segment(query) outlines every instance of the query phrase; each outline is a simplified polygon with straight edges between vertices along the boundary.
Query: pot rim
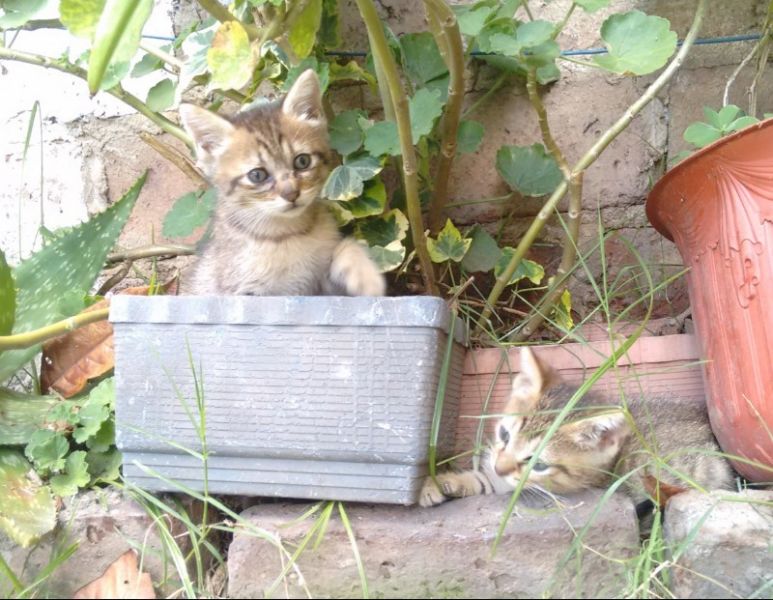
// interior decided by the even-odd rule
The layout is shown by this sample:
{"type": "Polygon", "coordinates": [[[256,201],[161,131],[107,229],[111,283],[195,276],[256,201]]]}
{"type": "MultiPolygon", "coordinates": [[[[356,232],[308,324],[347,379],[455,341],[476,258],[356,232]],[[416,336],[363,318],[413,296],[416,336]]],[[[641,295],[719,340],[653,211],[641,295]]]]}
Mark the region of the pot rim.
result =
{"type": "Polygon", "coordinates": [[[755,135],[764,129],[773,126],[773,118],[768,118],[734,133],[719,139],[705,147],[698,150],[666,172],[655,184],[648,194],[645,203],[645,209],[647,217],[652,226],[662,235],[673,242],[672,236],[657,213],[656,208],[663,200],[662,188],[675,178],[680,177],[682,173],[694,167],[709,155],[713,155],[717,149],[750,135],[755,135]]]}

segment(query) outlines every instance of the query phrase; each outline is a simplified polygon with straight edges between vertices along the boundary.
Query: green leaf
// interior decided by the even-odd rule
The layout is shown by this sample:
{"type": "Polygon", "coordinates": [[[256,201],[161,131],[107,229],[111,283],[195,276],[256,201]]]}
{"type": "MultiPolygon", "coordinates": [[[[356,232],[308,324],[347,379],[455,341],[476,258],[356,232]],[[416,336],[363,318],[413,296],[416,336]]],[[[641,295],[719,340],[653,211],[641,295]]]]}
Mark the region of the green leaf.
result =
{"type": "Polygon", "coordinates": [[[87,452],[83,451],[74,451],[67,457],[65,469],[63,473],[51,477],[50,482],[51,489],[56,495],[64,497],[75,495],[80,487],[84,487],[88,485],[91,479],[86,461],[87,452]]]}
{"type": "Polygon", "coordinates": [[[362,195],[354,199],[345,202],[343,208],[354,218],[361,218],[381,214],[386,206],[386,190],[383,181],[379,178],[366,182],[362,195]]]}
{"type": "Polygon", "coordinates": [[[221,24],[215,33],[210,47],[207,53],[207,64],[212,75],[208,89],[239,90],[250,81],[257,62],[247,34],[243,26],[238,21],[228,21],[221,24]]]}
{"type": "Polygon", "coordinates": [[[471,244],[469,249],[461,263],[462,267],[469,273],[482,272],[487,272],[494,268],[502,253],[495,240],[486,230],[479,226],[475,226],[470,233],[471,239],[471,244]]]}
{"type": "Polygon", "coordinates": [[[399,38],[400,42],[405,70],[412,82],[419,87],[430,81],[446,74],[448,70],[438,49],[433,36],[430,32],[422,32],[403,35],[399,38]]]}
{"type": "MultiPolygon", "coordinates": [[[[122,198],[103,212],[92,217],[89,221],[69,230],[49,243],[15,268],[14,275],[17,291],[17,307],[13,333],[27,332],[72,315],[59,313],[59,300],[65,293],[74,292],[85,296],[103,267],[107,256],[115,244],[144,184],[146,175],[142,175],[122,198]]],[[[36,345],[26,349],[6,351],[0,355],[0,382],[4,381],[29,360],[39,351],[40,346],[36,345]]]]}
{"type": "Polygon", "coordinates": [[[596,12],[596,11],[609,5],[612,0],[574,0],[577,5],[583,8],[586,12],[591,13],[596,12]]]}
{"type": "Polygon", "coordinates": [[[362,81],[367,83],[372,86],[376,86],[376,80],[374,76],[365,70],[355,61],[352,60],[345,64],[333,63],[325,63],[329,68],[329,76],[330,82],[345,81],[362,81]]]}
{"type": "MultiPolygon", "coordinates": [[[[515,43],[517,23],[511,18],[498,18],[488,23],[480,32],[477,39],[478,49],[484,52],[502,52],[501,47],[509,48],[511,43],[510,40],[515,43]]],[[[519,49],[515,49],[516,54],[519,49]]]]}
{"type": "Polygon", "coordinates": [[[138,47],[142,30],[153,8],[153,0],[137,0],[133,2],[122,0],[107,0],[96,28],[89,58],[87,78],[89,90],[94,95],[99,89],[111,89],[128,73],[130,63],[138,47]]]}
{"type": "Polygon", "coordinates": [[[613,15],[606,19],[601,29],[601,35],[609,51],[608,55],[595,57],[594,61],[599,67],[617,73],[639,75],[645,75],[663,67],[676,49],[677,39],[676,33],[670,30],[670,22],[666,19],[654,16],[649,16],[639,11],[631,11],[627,13],[613,15]]]}
{"type": "Polygon", "coordinates": [[[322,196],[330,200],[345,201],[359,196],[363,190],[363,181],[356,171],[345,165],[337,167],[330,173],[322,191],[322,196]]]}
{"type": "Polygon", "coordinates": [[[31,19],[46,6],[48,0],[1,0],[0,5],[5,14],[0,17],[0,29],[7,29],[21,26],[31,19]]]}
{"type": "Polygon", "coordinates": [[[362,110],[348,110],[337,115],[330,125],[330,144],[336,151],[345,156],[356,151],[362,146],[363,140],[363,133],[358,121],[366,115],[362,110]]]}
{"type": "Polygon", "coordinates": [[[293,24],[288,35],[288,41],[298,59],[306,58],[310,53],[313,48],[316,38],[317,32],[320,27],[322,14],[322,0],[310,0],[303,9],[293,24]]]}
{"type": "Polygon", "coordinates": [[[324,62],[320,63],[314,56],[310,56],[300,61],[301,62],[289,69],[282,87],[283,91],[287,92],[295,81],[302,73],[308,69],[314,70],[317,74],[319,79],[321,90],[324,94],[330,82],[330,67],[328,63],[324,62]]]}
{"type": "Polygon", "coordinates": [[[433,91],[423,88],[418,91],[409,101],[409,107],[413,144],[417,144],[422,136],[430,134],[438,117],[442,114],[443,108],[443,104],[437,91],[433,91]]]}
{"type": "Polygon", "coordinates": [[[14,541],[23,547],[27,547],[42,536],[52,530],[56,524],[56,506],[49,487],[42,484],[39,478],[30,465],[19,452],[5,448],[0,448],[0,520],[0,528],[14,541]]]}
{"type": "Polygon", "coordinates": [[[521,46],[525,48],[529,48],[540,45],[550,40],[554,30],[554,25],[547,21],[539,20],[525,22],[519,25],[516,31],[516,37],[521,46]]]}
{"type": "Polygon", "coordinates": [[[538,67],[536,71],[537,80],[539,84],[544,85],[551,83],[560,79],[560,71],[554,62],[538,67]]]}
{"type": "Polygon", "coordinates": [[[219,23],[216,23],[211,26],[200,31],[194,32],[186,37],[181,46],[183,53],[186,57],[180,72],[177,88],[178,96],[187,90],[194,78],[207,72],[208,68],[207,57],[215,33],[219,27],[219,23]]]}
{"type": "Polygon", "coordinates": [[[734,132],[760,122],[756,117],[750,116],[742,116],[735,120],[726,127],[726,132],[734,132]]]}
{"type": "Polygon", "coordinates": [[[154,111],[159,112],[167,109],[173,105],[175,96],[175,85],[173,81],[169,79],[163,79],[152,87],[148,93],[146,103],[149,108],[154,111]]]}
{"type": "Polygon", "coordinates": [[[459,153],[468,153],[475,152],[479,146],[483,138],[485,131],[484,127],[480,122],[469,120],[467,121],[461,121],[457,133],[457,149],[459,153]]]}
{"type": "Polygon", "coordinates": [[[714,127],[718,129],[722,129],[722,124],[719,115],[720,114],[709,107],[705,106],[703,108],[703,112],[707,122],[714,127]]]}
{"type": "Polygon", "coordinates": [[[115,448],[111,448],[110,450],[103,452],[92,450],[87,453],[86,460],[88,467],[88,472],[91,477],[93,484],[99,481],[106,482],[114,481],[119,478],[122,459],[121,453],[115,448]]]}
{"type": "Polygon", "coordinates": [[[718,129],[725,130],[726,128],[744,112],[737,105],[728,105],[721,108],[717,114],[718,129]]]}
{"type": "Polygon", "coordinates": [[[182,238],[191,235],[194,231],[208,222],[214,209],[217,197],[217,191],[213,188],[209,188],[205,191],[190,192],[178,198],[163,220],[162,236],[169,238],[182,238]]]}
{"type": "Polygon", "coordinates": [[[400,241],[395,241],[385,246],[371,246],[368,248],[370,256],[382,273],[396,269],[401,265],[405,257],[406,249],[400,241]]]}
{"type": "Polygon", "coordinates": [[[0,387],[0,439],[3,445],[26,445],[35,431],[51,427],[61,429],[73,423],[74,412],[73,408],[79,400],[70,401],[48,396],[35,396],[18,393],[0,387]]]}
{"type": "Polygon", "coordinates": [[[12,271],[6,261],[4,253],[0,249],[0,336],[8,335],[12,330],[14,322],[16,307],[16,291],[12,271]]]}
{"type": "Polygon", "coordinates": [[[365,131],[364,136],[364,149],[370,154],[374,156],[382,156],[384,155],[397,156],[401,154],[401,149],[397,126],[393,121],[383,121],[376,123],[365,131]]]}
{"type": "Polygon", "coordinates": [[[355,157],[346,157],[344,166],[355,171],[358,176],[364,181],[370,180],[383,170],[382,162],[377,158],[366,154],[362,154],[355,157]]]}
{"type": "Polygon", "coordinates": [[[555,59],[560,55],[560,49],[557,43],[552,39],[541,44],[525,49],[522,53],[523,58],[525,63],[530,66],[539,68],[548,67],[554,64],[555,59]]]}
{"type": "Polygon", "coordinates": [[[79,425],[73,432],[72,438],[78,443],[85,443],[86,440],[96,435],[100,430],[104,422],[109,418],[110,412],[108,407],[100,404],[87,402],[80,410],[78,414],[79,421],[79,425]]]}
{"type": "Polygon", "coordinates": [[[34,432],[31,436],[25,448],[25,454],[29,460],[33,462],[38,471],[57,471],[63,469],[65,464],[64,458],[70,449],[69,443],[62,433],[57,432],[47,429],[41,429],[34,432]]]}
{"type": "Polygon", "coordinates": [[[460,31],[464,35],[474,37],[478,35],[484,26],[486,21],[495,9],[491,6],[485,5],[477,5],[472,7],[462,6],[454,6],[460,31]]]}
{"type": "Polygon", "coordinates": [[[436,240],[431,238],[427,238],[427,245],[431,260],[434,262],[439,263],[449,260],[456,262],[460,262],[468,251],[473,239],[462,237],[459,231],[453,224],[449,218],[444,227],[439,233],[436,240]]]}
{"type": "MultiPolygon", "coordinates": [[[[164,64],[162,60],[151,54],[147,53],[143,55],[140,61],[135,64],[131,71],[131,77],[138,78],[136,77],[141,77],[161,68],[164,64]]],[[[167,45],[164,49],[165,51],[169,51],[172,47],[167,45]]]]}
{"type": "Polygon", "coordinates": [[[545,150],[544,146],[537,143],[529,147],[509,146],[502,146],[497,153],[496,162],[496,168],[499,173],[512,189],[517,191],[526,196],[542,196],[553,192],[563,179],[562,174],[555,160],[545,150]]]}
{"type": "Polygon", "coordinates": [[[571,313],[572,304],[569,290],[564,290],[559,301],[554,305],[554,309],[552,315],[553,319],[563,331],[571,331],[574,327],[574,322],[571,313]]]}
{"type": "Polygon", "coordinates": [[[319,43],[324,48],[340,48],[341,42],[339,20],[339,11],[338,0],[323,0],[323,5],[321,21],[318,36],[319,43]]]}
{"type": "Polygon", "coordinates": [[[59,13],[61,22],[68,30],[74,36],[92,40],[96,31],[97,25],[104,8],[106,0],[60,0],[59,7],[59,13]]]}
{"type": "Polygon", "coordinates": [[[99,452],[107,452],[111,447],[115,445],[115,422],[114,418],[107,418],[101,425],[97,432],[86,440],[86,444],[90,451],[99,452]]]}
{"type": "Polygon", "coordinates": [[[701,122],[696,122],[687,127],[683,135],[684,140],[697,147],[701,148],[706,146],[722,137],[722,132],[718,129],[708,124],[701,122]]]}
{"type": "MultiPolygon", "coordinates": [[[[529,279],[532,283],[536,285],[540,284],[544,276],[544,268],[536,262],[526,259],[522,259],[509,281],[506,285],[512,285],[523,279],[529,279]]],[[[494,274],[498,278],[504,273],[516,249],[509,247],[505,247],[495,266],[494,274]]]]}
{"type": "Polygon", "coordinates": [[[359,239],[365,240],[369,246],[381,246],[385,248],[389,247],[395,241],[401,241],[406,237],[409,226],[408,220],[401,210],[397,209],[393,209],[379,217],[364,219],[357,222],[355,228],[355,236],[359,239]]]}

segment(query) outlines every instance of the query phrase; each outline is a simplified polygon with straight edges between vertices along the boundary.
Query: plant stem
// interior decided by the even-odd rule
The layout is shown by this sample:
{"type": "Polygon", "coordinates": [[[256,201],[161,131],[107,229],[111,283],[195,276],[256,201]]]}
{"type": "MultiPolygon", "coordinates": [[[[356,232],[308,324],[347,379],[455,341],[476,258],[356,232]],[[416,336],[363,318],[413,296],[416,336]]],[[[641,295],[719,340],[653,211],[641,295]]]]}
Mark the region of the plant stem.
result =
{"type": "Polygon", "coordinates": [[[165,62],[178,71],[181,70],[184,63],[172,55],[150,44],[141,41],[139,45],[140,48],[149,54],[165,62]]]}
{"type": "Polygon", "coordinates": [[[431,233],[435,234],[441,229],[443,212],[448,200],[448,189],[451,169],[456,152],[456,141],[464,93],[464,56],[461,35],[456,17],[443,0],[424,0],[430,23],[436,23],[434,35],[450,74],[447,102],[442,123],[442,133],[440,157],[436,172],[434,191],[429,210],[429,225],[431,233]]]}
{"type": "Polygon", "coordinates": [[[108,255],[105,263],[112,264],[129,260],[136,260],[154,257],[171,257],[189,255],[195,254],[195,247],[190,245],[181,245],[170,244],[166,245],[150,245],[113,253],[108,255]]]}
{"type": "MultiPolygon", "coordinates": [[[[672,61],[648,88],[596,142],[580,159],[571,171],[569,182],[582,173],[598,158],[601,153],[630,123],[633,119],[657,94],[671,78],[683,63],[699,32],[705,12],[707,0],[698,0],[692,24],[683,44],[672,61]]],[[[518,245],[507,267],[497,280],[487,299],[486,304],[476,325],[476,332],[480,332],[491,316],[492,310],[521,261],[565,193],[568,187],[568,181],[564,179],[555,190],[539,212],[518,245]]]]}
{"type": "MultiPolygon", "coordinates": [[[[217,20],[222,23],[230,21],[238,21],[238,19],[223,5],[218,2],[218,0],[197,0],[197,3],[208,13],[217,20]]],[[[240,23],[246,31],[250,40],[253,41],[258,38],[258,29],[253,25],[240,23]]]]}
{"type": "Polygon", "coordinates": [[[528,4],[528,0],[523,0],[522,5],[530,21],[534,21],[534,17],[532,13],[528,4]]]}
{"type": "Polygon", "coordinates": [[[728,79],[725,86],[723,97],[723,106],[727,106],[729,103],[729,96],[731,88],[740,73],[756,54],[759,49],[759,44],[755,44],[751,50],[739,64],[728,79]]]}
{"type": "Polygon", "coordinates": [[[43,29],[64,29],[65,27],[59,19],[40,19],[28,21],[17,27],[8,28],[9,31],[19,31],[17,30],[31,31],[43,29]]]}
{"type": "Polygon", "coordinates": [[[0,336],[0,351],[29,348],[45,341],[49,340],[94,322],[103,320],[108,318],[109,312],[109,308],[95,310],[79,314],[33,331],[6,336],[0,336]]]}
{"type": "MultiPolygon", "coordinates": [[[[193,144],[191,139],[183,129],[162,115],[150,110],[147,105],[137,98],[124,90],[120,85],[116,86],[105,91],[119,99],[145,116],[165,131],[176,137],[192,149],[193,144]]],[[[24,52],[8,48],[0,47],[0,60],[7,59],[61,71],[78,77],[86,81],[87,75],[85,70],[70,63],[39,55],[24,52]]]]}
{"type": "Polygon", "coordinates": [[[372,0],[356,0],[362,18],[368,31],[369,37],[373,44],[371,49],[376,60],[381,63],[394,110],[399,135],[403,165],[403,175],[406,197],[406,205],[414,246],[419,262],[426,291],[433,295],[438,295],[438,291],[433,275],[433,266],[428,252],[418,192],[418,182],[416,156],[413,144],[407,97],[401,83],[398,71],[383,31],[381,22],[372,0]]]}
{"type": "Polygon", "coordinates": [[[505,82],[507,78],[507,73],[501,73],[488,90],[472,103],[462,114],[462,118],[465,118],[479,108],[479,106],[491,97],[505,82]]]}
{"type": "Polygon", "coordinates": [[[578,5],[573,1],[565,14],[562,20],[559,24],[555,29],[551,37],[555,40],[561,32],[565,27],[569,19],[578,5]]]}
{"type": "Polygon", "coordinates": [[[770,49],[771,39],[773,36],[773,0],[772,0],[768,6],[766,19],[765,20],[761,37],[756,45],[759,53],[754,77],[749,88],[749,110],[748,114],[754,117],[757,117],[757,87],[767,66],[770,49]]]}
{"type": "Polygon", "coordinates": [[[139,137],[147,144],[167,160],[173,164],[200,188],[208,187],[208,182],[198,170],[190,159],[178,150],[170,145],[163,142],[147,132],[140,132],[139,137]]]}

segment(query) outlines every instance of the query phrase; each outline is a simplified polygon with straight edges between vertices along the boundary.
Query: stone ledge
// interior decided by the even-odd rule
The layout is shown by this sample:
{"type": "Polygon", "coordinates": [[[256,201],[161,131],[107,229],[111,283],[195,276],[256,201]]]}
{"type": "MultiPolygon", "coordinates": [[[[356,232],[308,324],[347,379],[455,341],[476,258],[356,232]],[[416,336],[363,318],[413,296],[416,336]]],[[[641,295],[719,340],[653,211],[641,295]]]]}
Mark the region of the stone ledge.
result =
{"type": "MultiPolygon", "coordinates": [[[[638,528],[631,502],[625,496],[613,496],[594,518],[594,513],[602,494],[596,490],[570,498],[564,511],[524,509],[510,520],[495,556],[490,553],[509,496],[486,496],[458,500],[430,509],[391,506],[347,505],[347,511],[367,575],[370,597],[399,598],[453,597],[470,598],[511,597],[538,597],[542,594],[559,597],[612,597],[625,587],[625,569],[611,559],[627,558],[638,553],[638,528]],[[593,550],[571,555],[575,534],[590,522],[582,543],[593,550]]],[[[298,560],[299,573],[313,597],[351,598],[363,596],[350,541],[339,517],[333,515],[320,546],[314,551],[309,544],[298,560]]],[[[279,553],[269,542],[245,533],[237,533],[228,553],[229,598],[263,598],[283,569],[279,553]]],[[[255,505],[241,515],[253,524],[278,537],[292,551],[314,525],[312,518],[291,524],[311,505],[282,503],[255,505]]],[[[298,575],[294,572],[275,588],[272,597],[306,597],[298,575]]]]}

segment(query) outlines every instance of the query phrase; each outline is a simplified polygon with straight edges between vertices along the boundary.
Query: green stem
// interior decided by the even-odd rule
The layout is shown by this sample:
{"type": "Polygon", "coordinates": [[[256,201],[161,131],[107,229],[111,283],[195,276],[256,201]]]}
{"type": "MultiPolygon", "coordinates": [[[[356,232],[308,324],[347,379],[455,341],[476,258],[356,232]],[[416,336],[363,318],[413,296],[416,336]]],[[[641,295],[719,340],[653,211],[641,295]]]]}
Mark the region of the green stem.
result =
{"type": "Polygon", "coordinates": [[[107,319],[109,314],[109,308],[82,313],[47,326],[28,332],[5,336],[0,336],[0,351],[29,348],[36,345],[92,323],[107,319]]]}
{"type": "MultiPolygon", "coordinates": [[[[157,125],[163,130],[177,138],[191,148],[194,146],[191,139],[183,129],[162,115],[150,110],[146,104],[117,85],[105,91],[119,99],[145,116],[157,125]]],[[[43,56],[28,53],[8,48],[0,47],[0,59],[12,60],[47,68],[58,70],[78,77],[86,81],[88,76],[85,70],[70,63],[43,56]]]]}
{"type": "Polygon", "coordinates": [[[578,5],[573,1],[565,14],[562,20],[555,29],[552,35],[552,39],[556,39],[561,32],[565,27],[569,19],[578,5]]]}
{"type": "Polygon", "coordinates": [[[450,74],[448,93],[448,99],[443,117],[440,156],[435,177],[434,192],[429,210],[429,225],[431,233],[435,234],[441,229],[443,212],[448,200],[448,190],[451,170],[456,151],[456,141],[464,94],[464,55],[461,35],[456,17],[443,0],[424,0],[430,23],[436,23],[433,32],[439,48],[442,48],[443,57],[450,74]]]}
{"type": "Polygon", "coordinates": [[[20,30],[29,31],[44,29],[64,29],[65,27],[59,19],[40,19],[38,20],[31,20],[17,27],[8,28],[8,31],[20,30]]]}
{"type": "MultiPolygon", "coordinates": [[[[230,21],[238,21],[238,19],[223,5],[218,2],[218,0],[197,0],[197,3],[208,13],[217,20],[222,23],[230,21]]],[[[258,38],[258,29],[253,25],[240,23],[246,31],[250,40],[253,41],[258,38]]]]}
{"type": "Polygon", "coordinates": [[[523,0],[522,5],[530,21],[534,21],[534,17],[528,4],[528,0],[523,0]]]}
{"type": "Polygon", "coordinates": [[[140,48],[149,54],[163,61],[171,66],[178,71],[182,70],[183,62],[170,54],[150,44],[141,41],[139,45],[140,48]]]}
{"type": "Polygon", "coordinates": [[[188,245],[179,245],[169,244],[167,245],[151,245],[113,253],[108,256],[106,262],[108,265],[130,260],[136,260],[154,257],[167,257],[189,255],[195,254],[195,247],[188,245]]]}
{"type": "Polygon", "coordinates": [[[463,200],[447,204],[446,208],[465,206],[503,202],[512,200],[514,195],[513,193],[508,193],[506,195],[488,198],[469,200],[463,200]]]}
{"type": "MultiPolygon", "coordinates": [[[[569,182],[578,176],[594,163],[603,151],[630,123],[633,119],[659,92],[671,78],[683,63],[699,32],[705,12],[707,0],[698,0],[692,24],[683,44],[672,61],[648,88],[596,142],[581,158],[572,169],[569,182]]],[[[513,274],[568,188],[567,180],[563,180],[559,185],[539,212],[518,245],[507,267],[497,280],[486,301],[486,305],[476,325],[476,331],[480,332],[488,321],[493,309],[513,274]]]]}
{"type": "Polygon", "coordinates": [[[466,118],[477,109],[496,92],[499,88],[503,86],[507,78],[507,73],[501,73],[488,90],[472,103],[462,114],[462,119],[466,118]]]}
{"type": "Polygon", "coordinates": [[[408,101],[399,76],[398,70],[384,34],[381,21],[372,0],[356,0],[362,18],[368,31],[369,37],[373,44],[371,49],[374,56],[381,64],[395,113],[400,142],[403,165],[403,175],[406,197],[406,205],[414,246],[421,268],[425,289],[432,295],[438,295],[438,291],[433,275],[433,267],[428,251],[418,191],[418,180],[416,154],[413,146],[408,101]]]}

